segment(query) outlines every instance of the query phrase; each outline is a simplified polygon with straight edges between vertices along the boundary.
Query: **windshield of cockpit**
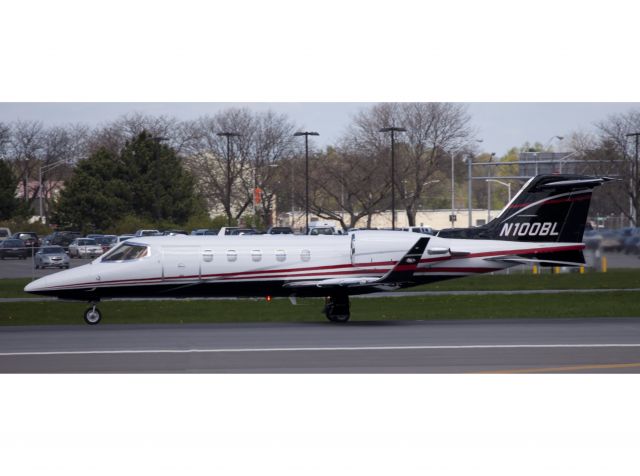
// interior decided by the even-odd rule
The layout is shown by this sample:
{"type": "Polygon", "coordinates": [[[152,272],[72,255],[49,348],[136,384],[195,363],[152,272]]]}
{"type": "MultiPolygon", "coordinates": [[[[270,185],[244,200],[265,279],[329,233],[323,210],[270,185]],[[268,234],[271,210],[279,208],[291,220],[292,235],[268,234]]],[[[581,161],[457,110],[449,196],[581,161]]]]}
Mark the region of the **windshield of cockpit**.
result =
{"type": "Polygon", "coordinates": [[[147,256],[148,252],[148,246],[146,245],[124,242],[122,244],[105,255],[101,260],[102,262],[119,261],[126,261],[138,259],[147,256]]]}

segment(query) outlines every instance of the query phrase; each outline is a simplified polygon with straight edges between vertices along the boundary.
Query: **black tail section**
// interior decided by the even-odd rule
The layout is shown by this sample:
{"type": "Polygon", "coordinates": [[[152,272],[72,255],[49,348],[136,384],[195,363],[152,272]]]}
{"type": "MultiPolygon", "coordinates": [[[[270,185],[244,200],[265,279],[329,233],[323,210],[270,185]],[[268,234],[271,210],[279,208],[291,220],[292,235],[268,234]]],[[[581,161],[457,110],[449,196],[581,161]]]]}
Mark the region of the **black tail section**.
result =
{"type": "Polygon", "coordinates": [[[581,243],[586,223],[592,192],[594,188],[612,179],[577,175],[540,175],[531,179],[520,191],[502,212],[500,215],[484,226],[465,229],[452,229],[442,230],[438,236],[451,238],[488,239],[513,241],[581,243]]]}

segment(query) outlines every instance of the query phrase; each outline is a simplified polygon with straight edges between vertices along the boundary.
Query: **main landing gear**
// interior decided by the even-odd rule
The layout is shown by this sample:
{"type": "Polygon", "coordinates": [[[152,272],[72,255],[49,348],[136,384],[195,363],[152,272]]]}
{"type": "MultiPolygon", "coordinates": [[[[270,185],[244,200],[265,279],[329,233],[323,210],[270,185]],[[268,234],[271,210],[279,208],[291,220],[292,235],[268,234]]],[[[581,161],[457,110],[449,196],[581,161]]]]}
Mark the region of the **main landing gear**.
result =
{"type": "Polygon", "coordinates": [[[345,294],[341,294],[339,295],[332,295],[325,298],[325,302],[324,313],[329,321],[337,323],[344,323],[348,321],[350,317],[350,307],[349,296],[345,294]]]}
{"type": "Polygon", "coordinates": [[[101,320],[101,313],[97,307],[96,308],[96,303],[89,303],[92,305],[84,312],[84,319],[86,323],[90,325],[94,325],[98,324],[101,320]]]}

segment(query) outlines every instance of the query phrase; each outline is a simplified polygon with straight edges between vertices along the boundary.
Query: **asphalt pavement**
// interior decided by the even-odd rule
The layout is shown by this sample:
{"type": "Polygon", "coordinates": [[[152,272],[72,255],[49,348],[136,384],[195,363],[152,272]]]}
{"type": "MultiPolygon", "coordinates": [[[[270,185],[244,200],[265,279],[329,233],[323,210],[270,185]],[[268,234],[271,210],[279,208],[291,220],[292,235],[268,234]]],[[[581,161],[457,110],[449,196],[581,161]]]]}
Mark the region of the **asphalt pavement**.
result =
{"type": "Polygon", "coordinates": [[[378,322],[355,322],[342,325],[327,323],[293,323],[181,325],[5,327],[0,331],[0,373],[74,373],[78,372],[151,373],[469,373],[496,372],[519,373],[640,373],[640,317],[624,318],[600,318],[378,322]]]}

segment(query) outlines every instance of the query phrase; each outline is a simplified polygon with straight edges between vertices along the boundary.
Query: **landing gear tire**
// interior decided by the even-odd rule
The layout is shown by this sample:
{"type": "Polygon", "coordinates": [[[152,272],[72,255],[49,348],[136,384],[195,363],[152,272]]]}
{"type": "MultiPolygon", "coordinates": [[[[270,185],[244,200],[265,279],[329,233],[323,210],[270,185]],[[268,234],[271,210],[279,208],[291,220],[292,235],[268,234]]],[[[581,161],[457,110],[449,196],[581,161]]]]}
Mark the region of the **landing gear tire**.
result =
{"type": "Polygon", "coordinates": [[[348,295],[338,295],[336,296],[330,296],[325,299],[325,303],[324,312],[328,320],[335,323],[346,323],[350,318],[350,304],[348,295]]]}
{"type": "Polygon", "coordinates": [[[84,319],[86,323],[90,325],[94,325],[98,324],[101,320],[101,313],[99,310],[96,306],[92,306],[87,309],[84,314],[84,319]]]}

